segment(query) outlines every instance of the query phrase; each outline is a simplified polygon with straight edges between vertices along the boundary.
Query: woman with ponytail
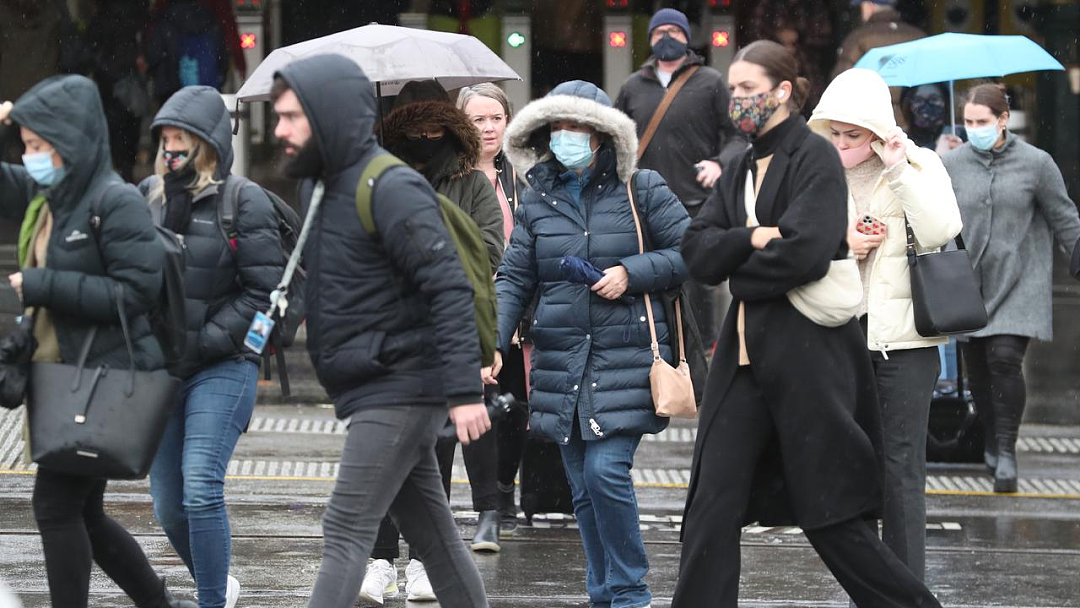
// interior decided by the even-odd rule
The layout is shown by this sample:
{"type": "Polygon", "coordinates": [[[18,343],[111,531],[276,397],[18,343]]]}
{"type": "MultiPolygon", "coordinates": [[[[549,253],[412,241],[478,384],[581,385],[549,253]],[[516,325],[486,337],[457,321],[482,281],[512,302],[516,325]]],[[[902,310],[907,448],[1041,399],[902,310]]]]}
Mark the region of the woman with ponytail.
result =
{"type": "MultiPolygon", "coordinates": [[[[832,273],[833,261],[847,262],[848,191],[837,149],[810,130],[799,112],[810,84],[797,76],[794,58],[779,44],[759,40],[737,53],[729,72],[732,122],[751,137],[752,148],[727,172],[683,238],[682,253],[692,277],[708,285],[728,281],[734,301],[724,325],[706,387],[684,520],[681,568],[672,608],[710,606],[734,608],[738,605],[741,527],[754,520],[768,526],[798,525],[840,583],[858,606],[940,606],[927,589],[879,539],[873,519],[881,505],[880,423],[873,371],[854,307],[841,307],[831,321],[809,309],[796,295],[832,273]]],[[[857,274],[844,284],[857,300],[860,293],[857,274]]]]}

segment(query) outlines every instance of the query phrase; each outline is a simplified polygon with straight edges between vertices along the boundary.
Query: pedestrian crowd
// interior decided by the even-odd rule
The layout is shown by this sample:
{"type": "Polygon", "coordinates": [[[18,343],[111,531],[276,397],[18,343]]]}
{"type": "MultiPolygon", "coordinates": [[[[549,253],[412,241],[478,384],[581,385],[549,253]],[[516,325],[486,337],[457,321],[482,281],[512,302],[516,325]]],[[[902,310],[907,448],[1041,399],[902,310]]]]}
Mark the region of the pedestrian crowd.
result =
{"type": "MultiPolygon", "coordinates": [[[[307,605],[318,608],[378,605],[399,594],[399,536],[408,543],[404,594],[451,608],[487,607],[485,587],[469,551],[497,552],[518,526],[517,477],[525,515],[554,506],[574,513],[581,538],[589,603],[596,608],[645,608],[653,602],[631,468],[642,437],[668,427],[670,401],[681,399],[699,418],[673,607],[738,605],[741,531],[745,524],[797,525],[857,606],[941,606],[925,584],[926,430],[948,331],[925,331],[926,288],[919,267],[956,243],[967,254],[986,320],[960,338],[972,393],[986,431],[985,461],[998,493],[1018,490],[1016,442],[1025,402],[1023,359],[1030,340],[1051,340],[1051,274],[1054,243],[1072,257],[1072,274],[1080,276],[1080,216],[1051,157],[1008,131],[1010,100],[1000,85],[976,85],[962,105],[967,141],[939,137],[947,113],[942,89],[933,85],[892,92],[876,72],[844,66],[829,83],[810,83],[785,45],[761,40],[742,48],[722,75],[689,48],[690,24],[677,9],[661,9],[648,24],[653,55],[613,100],[593,83],[571,79],[517,110],[491,83],[462,88],[454,99],[434,80],[409,82],[385,113],[363,68],[337,54],[298,59],[276,72],[270,93],[286,176],[299,180],[300,218],[261,185],[234,175],[231,118],[215,87],[169,81],[152,125],[155,172],[136,187],[120,179],[131,170],[111,146],[136,136],[116,131],[102,85],[80,75],[51,76],[0,109],[0,124],[17,131],[26,149],[21,164],[0,164],[0,214],[18,223],[19,270],[8,278],[26,311],[14,335],[0,342],[4,406],[29,402],[28,455],[38,463],[31,506],[41,535],[52,605],[85,608],[94,562],[140,607],[233,607],[242,585],[230,572],[231,531],[223,490],[228,462],[253,413],[259,364],[290,343],[302,314],[311,363],[347,429],[339,473],[323,518],[324,555],[307,605]],[[130,533],[104,512],[107,479],[148,476],[155,517],[196,584],[198,602],[174,597],[130,533]],[[136,428],[122,415],[109,420],[128,437],[150,435],[149,450],[125,450],[77,430],[93,426],[97,402],[117,394],[160,414],[155,428],[136,428]],[[460,442],[479,524],[470,543],[463,543],[449,506],[451,468],[460,442]],[[72,392],[48,391],[37,378],[66,373],[72,392]],[[54,441],[38,427],[63,410],[54,441]]],[[[890,26],[890,1],[862,2],[869,30],[847,41],[842,59],[853,65],[874,33],[907,39],[919,34],[890,26]]],[[[110,86],[118,87],[136,63],[130,58],[110,86]]]]}

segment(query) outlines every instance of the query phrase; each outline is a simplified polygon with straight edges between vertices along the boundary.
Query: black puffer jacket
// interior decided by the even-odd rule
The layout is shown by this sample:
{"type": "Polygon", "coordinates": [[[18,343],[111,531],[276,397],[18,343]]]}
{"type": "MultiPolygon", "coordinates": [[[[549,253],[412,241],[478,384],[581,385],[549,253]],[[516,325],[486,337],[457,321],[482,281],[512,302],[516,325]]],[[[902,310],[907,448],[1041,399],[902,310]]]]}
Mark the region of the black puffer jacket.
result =
{"type": "MultiPolygon", "coordinates": [[[[216,178],[223,183],[210,185],[193,194],[190,224],[182,232],[186,246],[185,299],[188,333],[186,357],[173,372],[183,379],[223,360],[240,356],[257,363],[260,358],[242,345],[255,311],[268,309],[270,292],[276,287],[284,272],[285,258],[272,202],[258,185],[249,183],[239,191],[237,216],[234,221],[235,251],[221,227],[218,214],[224,189],[224,180],[229,176],[232,163],[230,116],[218,92],[214,88],[194,86],[181,89],[169,99],[156,116],[152,125],[154,129],[170,126],[181,128],[213,146],[219,159],[216,178]]],[[[141,191],[150,198],[150,209],[155,222],[161,223],[167,203],[158,187],[162,178],[154,176],[140,184],[141,191]]]]}
{"type": "Polygon", "coordinates": [[[46,267],[23,270],[24,305],[45,307],[52,315],[63,362],[76,362],[87,332],[96,324],[99,328],[88,361],[122,368],[130,363],[119,321],[116,285],[121,284],[134,346],[134,365],[143,370],[161,369],[165,360],[146,315],[160,293],[164,253],[143,199],[134,187],[126,184],[112,171],[106,125],[98,90],[92,81],[82,76],[55,76],[41,82],[16,101],[10,118],[52,144],[62,159],[66,173],[54,187],[42,188],[18,165],[0,164],[0,214],[20,222],[36,197],[47,199],[54,222],[48,245],[46,267]],[[101,225],[93,225],[96,216],[101,225]]]}
{"type": "Polygon", "coordinates": [[[372,208],[378,235],[370,238],[359,222],[355,198],[360,176],[372,157],[385,152],[376,143],[373,131],[376,113],[373,86],[356,64],[338,55],[322,55],[293,62],[278,73],[296,94],[308,120],[323,164],[320,174],[303,181],[300,199],[307,209],[317,179],[325,184],[325,195],[303,252],[309,277],[306,283],[308,350],[321,383],[333,398],[338,416],[344,418],[364,407],[408,405],[454,406],[481,402],[480,362],[471,286],[462,269],[431,186],[418,172],[404,166],[387,169],[374,188],[372,208]]]}

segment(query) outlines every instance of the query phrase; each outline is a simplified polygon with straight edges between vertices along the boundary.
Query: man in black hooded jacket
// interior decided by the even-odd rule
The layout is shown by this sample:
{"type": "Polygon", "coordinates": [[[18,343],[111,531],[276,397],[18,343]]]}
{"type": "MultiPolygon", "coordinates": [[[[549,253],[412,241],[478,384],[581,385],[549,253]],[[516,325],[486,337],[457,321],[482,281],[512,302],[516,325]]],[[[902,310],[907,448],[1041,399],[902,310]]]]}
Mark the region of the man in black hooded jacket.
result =
{"type": "Polygon", "coordinates": [[[349,608],[356,600],[381,518],[388,510],[410,545],[420,552],[441,605],[447,608],[482,608],[488,606],[480,575],[459,535],[443,491],[434,449],[437,433],[446,420],[448,406],[462,444],[477,439],[491,427],[482,399],[479,352],[471,289],[441,215],[434,192],[424,178],[409,167],[390,167],[372,187],[372,208],[377,234],[370,237],[361,225],[356,208],[356,192],[361,174],[372,158],[383,152],[372,133],[377,109],[372,85],[357,65],[338,55],[322,55],[293,62],[276,74],[272,96],[279,123],[275,131],[289,158],[285,172],[302,179],[301,200],[308,211],[318,183],[326,188],[303,251],[306,262],[307,347],[317,374],[348,427],[339,476],[324,518],[324,558],[309,605],[318,608],[349,608]]]}

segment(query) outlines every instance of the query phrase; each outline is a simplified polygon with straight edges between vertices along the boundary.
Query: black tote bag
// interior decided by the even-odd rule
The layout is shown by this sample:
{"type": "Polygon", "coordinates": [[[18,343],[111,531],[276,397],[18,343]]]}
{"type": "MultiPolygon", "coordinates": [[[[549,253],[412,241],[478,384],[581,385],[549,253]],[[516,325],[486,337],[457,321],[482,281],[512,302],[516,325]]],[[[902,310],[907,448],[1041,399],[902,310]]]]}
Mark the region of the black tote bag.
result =
{"type": "Polygon", "coordinates": [[[31,367],[28,407],[32,460],[43,468],[69,474],[112,479],[141,479],[147,475],[160,443],[169,417],[175,404],[179,380],[171,377],[167,370],[137,371],[134,366],[134,352],[123,302],[123,288],[118,285],[117,294],[120,322],[131,363],[130,369],[112,369],[104,363],[91,369],[85,366],[98,327],[92,328],[83,343],[77,364],[34,362],[31,367]]]}
{"type": "Polygon", "coordinates": [[[915,326],[918,334],[924,337],[934,337],[969,333],[981,329],[987,325],[988,319],[984,301],[975,278],[969,255],[959,234],[955,238],[957,249],[917,255],[913,231],[905,219],[907,238],[907,254],[910,273],[915,326]]]}

